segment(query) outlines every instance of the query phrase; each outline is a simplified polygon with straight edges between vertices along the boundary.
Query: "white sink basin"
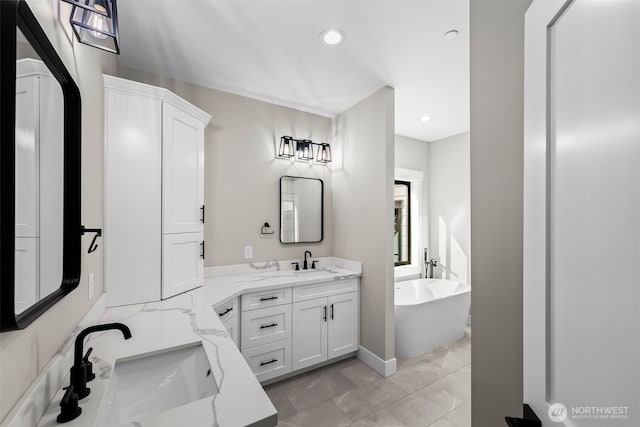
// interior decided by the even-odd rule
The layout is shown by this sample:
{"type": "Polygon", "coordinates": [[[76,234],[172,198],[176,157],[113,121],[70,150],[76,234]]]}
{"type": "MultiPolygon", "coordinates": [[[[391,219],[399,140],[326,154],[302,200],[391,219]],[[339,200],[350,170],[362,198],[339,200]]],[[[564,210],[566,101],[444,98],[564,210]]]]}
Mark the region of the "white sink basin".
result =
{"type": "Polygon", "coordinates": [[[171,348],[164,351],[117,360],[114,366],[100,413],[100,426],[119,426],[136,419],[151,415],[217,394],[218,388],[205,352],[200,342],[189,345],[171,348]]]}

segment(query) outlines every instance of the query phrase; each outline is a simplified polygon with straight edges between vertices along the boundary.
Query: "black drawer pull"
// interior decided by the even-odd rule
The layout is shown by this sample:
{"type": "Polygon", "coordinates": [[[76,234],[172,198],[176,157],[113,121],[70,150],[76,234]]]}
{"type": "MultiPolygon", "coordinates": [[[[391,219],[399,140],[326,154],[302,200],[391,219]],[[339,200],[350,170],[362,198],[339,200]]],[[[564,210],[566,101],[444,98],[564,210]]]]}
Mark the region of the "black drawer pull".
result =
{"type": "Polygon", "coordinates": [[[275,300],[279,298],[276,296],[271,296],[273,297],[260,298],[261,303],[263,301],[275,300]]]}
{"type": "Polygon", "coordinates": [[[323,319],[325,323],[327,320],[327,307],[326,304],[323,308],[323,319]]]}
{"type": "Polygon", "coordinates": [[[334,304],[331,304],[331,312],[330,316],[333,321],[334,318],[334,304]]]}
{"type": "Polygon", "coordinates": [[[232,309],[234,308],[227,308],[224,312],[217,314],[221,317],[234,310],[232,309]]]}
{"type": "Polygon", "coordinates": [[[274,363],[278,361],[278,359],[272,359],[272,360],[264,362],[261,362],[259,366],[263,366],[274,363]]]}
{"type": "Polygon", "coordinates": [[[200,209],[201,211],[201,223],[204,224],[205,222],[205,207],[203,204],[200,209]]]}
{"type": "Polygon", "coordinates": [[[278,323],[271,323],[273,324],[266,325],[262,325],[261,324],[260,329],[264,329],[273,327],[278,326],[278,323]]]}
{"type": "Polygon", "coordinates": [[[202,259],[205,259],[205,243],[203,240],[200,245],[201,245],[201,253],[200,255],[202,259]]]}

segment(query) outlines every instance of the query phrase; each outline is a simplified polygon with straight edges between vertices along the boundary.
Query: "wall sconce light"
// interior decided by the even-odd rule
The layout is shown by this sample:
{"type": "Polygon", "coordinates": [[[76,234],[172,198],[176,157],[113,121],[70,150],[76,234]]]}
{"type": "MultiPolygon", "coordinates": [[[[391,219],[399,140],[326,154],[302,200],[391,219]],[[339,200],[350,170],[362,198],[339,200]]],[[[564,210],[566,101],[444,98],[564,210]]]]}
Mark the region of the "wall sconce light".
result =
{"type": "Polygon", "coordinates": [[[318,150],[316,156],[316,161],[320,163],[328,163],[332,161],[331,154],[330,144],[326,143],[321,143],[323,144],[318,144],[318,150]]]}
{"type": "Polygon", "coordinates": [[[297,142],[297,159],[306,161],[313,160],[313,142],[310,140],[301,140],[297,142]]]}
{"type": "Polygon", "coordinates": [[[326,143],[315,143],[307,139],[298,140],[288,136],[281,136],[277,158],[290,158],[295,156],[297,160],[308,161],[312,161],[315,155],[316,162],[325,164],[331,162],[331,153],[330,144],[326,143]]]}
{"type": "Polygon", "coordinates": [[[292,137],[288,136],[281,137],[279,149],[278,153],[278,157],[285,158],[290,158],[294,156],[295,151],[294,144],[295,146],[295,141],[292,137]]]}
{"type": "Polygon", "coordinates": [[[116,54],[120,54],[116,0],[62,0],[73,5],[73,7],[70,18],[70,23],[79,42],[94,47],[116,54]]]}

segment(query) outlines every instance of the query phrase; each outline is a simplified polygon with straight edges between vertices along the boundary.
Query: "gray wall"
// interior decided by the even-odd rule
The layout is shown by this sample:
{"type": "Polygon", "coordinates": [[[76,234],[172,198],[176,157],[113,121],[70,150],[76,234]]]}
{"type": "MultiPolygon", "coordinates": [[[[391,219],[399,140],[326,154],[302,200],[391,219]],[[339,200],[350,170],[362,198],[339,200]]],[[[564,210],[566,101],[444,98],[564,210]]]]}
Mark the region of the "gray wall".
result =
{"type": "MultiPolygon", "coordinates": [[[[40,0],[26,0],[80,89],[82,101],[82,222],[87,226],[101,228],[103,223],[103,90],[102,72],[114,72],[116,56],[76,42],[68,24],[68,12],[64,16],[65,7],[61,7],[63,15],[59,17],[57,3],[40,0]]],[[[0,420],[4,418],[12,407],[66,339],[102,292],[102,245],[98,245],[98,250],[90,255],[86,252],[92,236],[85,236],[82,241],[83,246],[81,271],[82,275],[79,287],[43,315],[25,330],[0,334],[0,420]],[[95,275],[95,292],[92,301],[88,297],[87,277],[92,271],[95,275]]],[[[22,55],[30,49],[21,49],[22,55]]]]}
{"type": "Polygon", "coordinates": [[[361,261],[363,265],[360,299],[360,345],[384,360],[395,358],[394,341],[393,270],[393,188],[394,166],[394,90],[388,86],[384,88],[337,116],[335,120],[335,133],[333,177],[334,256],[361,261]]]}
{"type": "Polygon", "coordinates": [[[435,276],[470,283],[471,250],[470,239],[470,134],[467,132],[429,143],[429,214],[430,230],[429,257],[439,259],[440,263],[435,272],[435,276]]]}
{"type": "Polygon", "coordinates": [[[522,259],[523,147],[523,84],[524,14],[530,2],[518,0],[501,1],[471,0],[470,13],[471,71],[471,251],[473,262],[471,269],[472,293],[472,425],[480,427],[505,425],[504,416],[522,413],[522,259]]]}
{"type": "Polygon", "coordinates": [[[332,251],[332,190],[330,169],[326,166],[286,160],[275,158],[277,142],[281,136],[288,135],[298,138],[308,138],[316,142],[327,142],[331,134],[331,119],[292,109],[151,74],[130,68],[120,67],[117,74],[121,77],[166,88],[212,115],[212,119],[205,131],[205,196],[206,212],[205,229],[206,253],[205,266],[213,266],[283,259],[296,259],[302,257],[305,249],[311,250],[314,257],[330,256],[332,251]],[[279,180],[282,175],[291,175],[322,179],[324,183],[324,239],[321,243],[284,245],[279,242],[279,180]],[[267,220],[276,231],[274,235],[266,237],[259,234],[260,228],[267,220]],[[254,259],[244,260],[244,246],[253,246],[254,259]]]}

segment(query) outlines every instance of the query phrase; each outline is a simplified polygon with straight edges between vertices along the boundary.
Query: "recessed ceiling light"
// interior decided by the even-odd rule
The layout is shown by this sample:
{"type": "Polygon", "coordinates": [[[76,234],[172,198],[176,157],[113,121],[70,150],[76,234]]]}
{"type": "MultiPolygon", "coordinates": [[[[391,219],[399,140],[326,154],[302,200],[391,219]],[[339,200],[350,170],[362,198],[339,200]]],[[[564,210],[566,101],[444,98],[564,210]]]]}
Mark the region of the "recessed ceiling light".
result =
{"type": "Polygon", "coordinates": [[[457,30],[450,30],[444,34],[444,38],[447,40],[451,40],[456,39],[459,33],[457,30]]]}
{"type": "Polygon", "coordinates": [[[325,44],[330,45],[336,45],[342,42],[344,38],[344,32],[339,29],[328,29],[319,34],[325,44]]]}
{"type": "Polygon", "coordinates": [[[433,117],[428,115],[423,115],[419,117],[419,121],[423,123],[425,123],[431,121],[433,117]]]}

